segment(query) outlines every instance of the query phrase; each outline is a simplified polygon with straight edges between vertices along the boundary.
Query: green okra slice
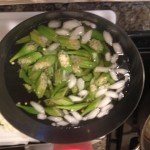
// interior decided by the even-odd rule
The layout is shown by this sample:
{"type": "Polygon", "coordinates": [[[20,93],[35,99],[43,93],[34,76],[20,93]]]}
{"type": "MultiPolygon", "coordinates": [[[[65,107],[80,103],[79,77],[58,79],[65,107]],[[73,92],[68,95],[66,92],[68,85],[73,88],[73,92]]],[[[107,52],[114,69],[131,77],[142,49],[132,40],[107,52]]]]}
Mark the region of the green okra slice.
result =
{"type": "Polygon", "coordinates": [[[30,85],[32,84],[32,80],[30,80],[30,79],[27,75],[24,69],[20,69],[19,72],[19,78],[23,79],[24,81],[30,85]]]}
{"type": "Polygon", "coordinates": [[[104,38],[102,33],[101,32],[94,29],[93,28],[92,37],[93,38],[100,41],[104,41],[104,38]]]}
{"type": "Polygon", "coordinates": [[[65,87],[67,85],[67,81],[62,81],[60,84],[56,85],[51,95],[51,97],[54,97],[57,92],[61,89],[65,87]]]}
{"type": "Polygon", "coordinates": [[[42,47],[45,47],[48,41],[49,40],[45,37],[41,36],[39,32],[38,31],[34,29],[31,33],[30,31],[30,34],[31,40],[38,44],[42,47]]]}
{"type": "Polygon", "coordinates": [[[72,111],[78,111],[82,109],[88,105],[88,103],[78,103],[80,104],[76,104],[65,106],[55,106],[58,108],[72,111]]]}
{"type": "Polygon", "coordinates": [[[57,117],[62,117],[63,115],[62,111],[58,108],[54,107],[46,107],[45,110],[45,112],[49,115],[57,117]]]}
{"type": "Polygon", "coordinates": [[[37,80],[41,74],[42,72],[42,70],[36,70],[30,69],[30,71],[28,71],[28,75],[29,79],[33,81],[37,81],[37,80]]]}
{"type": "Polygon", "coordinates": [[[31,114],[35,114],[36,115],[40,113],[33,108],[34,107],[29,106],[25,106],[20,104],[16,104],[16,106],[31,114]]]}
{"type": "Polygon", "coordinates": [[[56,85],[60,84],[63,80],[63,71],[60,67],[60,69],[56,70],[54,74],[54,84],[56,85]]]}
{"type": "Polygon", "coordinates": [[[23,44],[31,41],[31,37],[28,35],[26,36],[25,36],[16,41],[16,44],[23,44]]]}
{"type": "Polygon", "coordinates": [[[88,73],[87,75],[82,76],[83,80],[86,81],[91,81],[93,77],[92,73],[88,73]]]}
{"type": "Polygon", "coordinates": [[[57,91],[55,95],[52,97],[57,98],[65,97],[69,90],[68,87],[65,87],[57,91]]]}
{"type": "Polygon", "coordinates": [[[102,99],[100,98],[93,100],[84,110],[81,115],[84,116],[93,110],[97,108],[100,103],[102,99]]]}
{"type": "Polygon", "coordinates": [[[89,87],[89,93],[88,95],[92,101],[93,100],[95,99],[95,95],[97,91],[97,86],[94,84],[90,84],[89,87]]]}
{"type": "Polygon", "coordinates": [[[78,50],[80,49],[80,41],[76,39],[71,39],[68,37],[62,36],[58,36],[57,38],[57,42],[60,43],[61,46],[67,48],[67,49],[78,50]]]}
{"type": "Polygon", "coordinates": [[[23,85],[28,92],[29,93],[31,93],[33,90],[32,86],[28,84],[23,84],[23,85]]]}
{"type": "Polygon", "coordinates": [[[57,37],[57,36],[56,32],[52,29],[46,26],[42,25],[40,25],[37,30],[38,30],[39,33],[44,36],[49,40],[52,41],[56,41],[57,37]]]}
{"type": "Polygon", "coordinates": [[[37,50],[38,45],[35,43],[31,42],[26,44],[18,51],[20,52],[18,52],[10,59],[10,63],[12,63],[17,59],[26,55],[37,50]]]}
{"type": "Polygon", "coordinates": [[[44,73],[46,72],[42,72],[36,84],[36,87],[35,92],[38,98],[42,98],[43,97],[47,87],[48,83],[48,79],[46,74],[44,73]]]}
{"type": "Polygon", "coordinates": [[[89,46],[93,49],[98,53],[102,52],[103,50],[103,45],[100,41],[95,39],[91,39],[89,43],[89,46]]]}
{"type": "Polygon", "coordinates": [[[72,55],[76,55],[86,57],[90,59],[91,59],[91,55],[85,50],[81,49],[82,50],[74,51],[67,51],[67,54],[72,55]]]}
{"type": "Polygon", "coordinates": [[[97,66],[96,62],[85,60],[81,59],[79,65],[79,67],[87,69],[93,69],[97,66]]]}
{"type": "MultiPolygon", "coordinates": [[[[65,97],[60,97],[62,98],[53,98],[49,99],[49,101],[51,101],[55,104],[57,105],[64,106],[72,105],[73,103],[69,98],[65,97]]],[[[47,101],[48,101],[48,100],[47,100],[47,101]]]]}
{"type": "Polygon", "coordinates": [[[63,69],[67,72],[72,72],[72,66],[71,61],[69,56],[66,52],[62,50],[62,52],[61,50],[58,54],[58,59],[60,64],[62,68],[63,69]]]}
{"type": "Polygon", "coordinates": [[[55,62],[57,58],[56,55],[46,55],[42,57],[33,65],[33,70],[42,70],[52,66],[55,62]]]}
{"type": "Polygon", "coordinates": [[[18,64],[22,66],[29,65],[33,64],[34,63],[40,58],[42,57],[42,54],[38,52],[33,52],[31,53],[26,55],[18,59],[18,64]]]}
{"type": "Polygon", "coordinates": [[[86,44],[81,44],[81,48],[82,48],[87,51],[91,56],[94,51],[93,49],[86,44]]]}

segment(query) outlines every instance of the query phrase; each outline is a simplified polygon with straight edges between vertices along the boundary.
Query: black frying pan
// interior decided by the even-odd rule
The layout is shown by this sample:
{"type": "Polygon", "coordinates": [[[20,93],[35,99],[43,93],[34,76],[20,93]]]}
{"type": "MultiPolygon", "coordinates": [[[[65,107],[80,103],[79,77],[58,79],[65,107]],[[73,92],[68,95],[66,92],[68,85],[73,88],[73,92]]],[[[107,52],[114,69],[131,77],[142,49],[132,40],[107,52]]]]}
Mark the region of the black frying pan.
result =
{"type": "Polygon", "coordinates": [[[63,11],[61,12],[49,12],[38,15],[27,20],[23,22],[16,27],[8,33],[2,41],[0,45],[0,111],[9,122],[15,127],[22,132],[41,141],[56,143],[74,143],[86,141],[94,139],[100,137],[109,133],[114,129],[120,126],[131,114],[135,109],[140,99],[143,90],[144,80],[144,71],[142,62],[141,58],[137,49],[133,43],[124,31],[117,26],[106,20],[102,18],[92,14],[84,12],[67,12],[63,11]],[[114,42],[120,42],[123,48],[124,52],[129,64],[129,68],[131,76],[131,80],[129,86],[126,90],[125,96],[122,101],[118,102],[108,115],[100,119],[95,119],[91,120],[81,123],[75,127],[55,127],[50,125],[49,122],[44,121],[40,121],[35,118],[33,118],[16,107],[15,104],[19,101],[24,102],[28,100],[36,100],[35,96],[26,92],[22,86],[22,83],[18,76],[18,68],[15,66],[9,64],[9,60],[16,52],[18,48],[15,44],[16,40],[30,32],[34,28],[35,28],[40,24],[46,23],[52,19],[70,19],[74,18],[81,20],[89,20],[97,25],[99,30],[106,30],[110,32],[113,36],[114,42]]]}

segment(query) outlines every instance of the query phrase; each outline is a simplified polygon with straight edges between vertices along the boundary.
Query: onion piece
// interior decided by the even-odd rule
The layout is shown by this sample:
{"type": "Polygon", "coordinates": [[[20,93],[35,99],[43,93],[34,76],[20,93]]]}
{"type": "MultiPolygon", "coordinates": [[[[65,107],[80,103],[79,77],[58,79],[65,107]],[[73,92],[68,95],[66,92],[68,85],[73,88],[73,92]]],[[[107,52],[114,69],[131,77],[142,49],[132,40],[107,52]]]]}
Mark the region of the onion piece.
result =
{"type": "Polygon", "coordinates": [[[85,85],[85,81],[81,78],[80,77],[77,81],[77,86],[79,90],[80,91],[84,89],[85,85]]]}
{"type": "Polygon", "coordinates": [[[111,70],[110,73],[111,76],[114,81],[117,81],[118,79],[116,72],[113,70],[111,70]]]}
{"type": "Polygon", "coordinates": [[[50,53],[51,52],[57,49],[60,45],[59,43],[54,43],[50,45],[47,49],[50,53]]]}
{"type": "Polygon", "coordinates": [[[109,89],[118,89],[124,86],[125,84],[125,80],[121,80],[109,86],[109,89]]]}
{"type": "Polygon", "coordinates": [[[113,99],[107,96],[105,97],[104,97],[98,106],[98,108],[102,108],[109,104],[112,100],[113,99]]]}
{"type": "Polygon", "coordinates": [[[70,34],[69,31],[68,31],[64,29],[57,29],[56,32],[58,35],[68,36],[70,34]]]}
{"type": "Polygon", "coordinates": [[[114,107],[113,104],[108,104],[108,105],[102,108],[101,111],[104,112],[109,111],[114,107]]]}
{"type": "Polygon", "coordinates": [[[32,107],[36,109],[39,113],[43,113],[44,115],[45,112],[44,107],[38,103],[33,101],[30,102],[30,103],[32,107]]]}
{"type": "Polygon", "coordinates": [[[58,117],[51,116],[47,117],[47,118],[52,121],[57,122],[63,121],[64,120],[60,117],[58,117]]]}
{"type": "Polygon", "coordinates": [[[82,120],[82,116],[77,112],[75,111],[71,111],[71,113],[75,119],[79,121],[82,120]]]}
{"type": "Polygon", "coordinates": [[[97,98],[103,95],[107,92],[107,89],[105,88],[101,89],[100,89],[96,92],[95,97],[97,98]]]}
{"type": "Polygon", "coordinates": [[[69,115],[65,115],[64,117],[69,123],[74,124],[78,124],[80,122],[73,117],[74,116],[69,115]]]}
{"type": "Polygon", "coordinates": [[[88,21],[82,21],[82,23],[83,23],[88,26],[89,26],[94,29],[96,28],[96,24],[93,23],[88,21]]]}
{"type": "Polygon", "coordinates": [[[111,56],[110,52],[107,52],[105,55],[105,59],[106,61],[110,61],[111,60],[111,56]]]}
{"type": "Polygon", "coordinates": [[[128,73],[128,70],[121,68],[117,68],[116,71],[117,73],[121,74],[125,75],[124,74],[128,73]]]}
{"type": "Polygon", "coordinates": [[[69,20],[64,22],[63,24],[63,28],[69,30],[71,30],[77,27],[82,25],[80,21],[73,19],[75,20],[69,20]]]}
{"type": "Polygon", "coordinates": [[[78,94],[78,96],[85,98],[88,94],[89,92],[86,90],[81,90],[78,94]]]}
{"type": "Polygon", "coordinates": [[[74,102],[80,102],[84,99],[78,96],[70,95],[71,96],[67,96],[74,102]]]}
{"type": "Polygon", "coordinates": [[[105,67],[97,66],[96,68],[95,66],[94,72],[108,72],[110,68],[109,67],[105,67]]]}
{"type": "Polygon", "coordinates": [[[104,94],[107,96],[113,98],[118,98],[118,94],[116,92],[112,91],[108,91],[104,94]]]}
{"type": "Polygon", "coordinates": [[[82,26],[80,26],[78,27],[72,31],[70,35],[71,37],[74,36],[78,36],[78,35],[82,36],[84,33],[84,27],[82,26]]]}
{"type": "Polygon", "coordinates": [[[63,109],[63,113],[66,115],[70,113],[66,110],[64,109],[63,109]]]}
{"type": "Polygon", "coordinates": [[[109,114],[109,111],[101,111],[97,116],[97,118],[101,118],[106,115],[109,114]]]}
{"type": "Polygon", "coordinates": [[[45,120],[47,117],[45,114],[41,113],[40,112],[37,116],[37,118],[41,120],[45,120]]]}
{"type": "Polygon", "coordinates": [[[75,86],[77,81],[76,77],[72,74],[69,76],[68,84],[68,88],[71,89],[75,86]]]}
{"type": "Polygon", "coordinates": [[[118,100],[120,101],[124,96],[124,94],[122,92],[118,94],[118,100]]]}
{"type": "Polygon", "coordinates": [[[116,54],[115,54],[111,57],[111,61],[110,59],[111,63],[115,63],[118,59],[119,56],[116,54]]]}
{"type": "Polygon", "coordinates": [[[113,43],[112,45],[115,52],[117,54],[123,55],[123,51],[121,45],[118,43],[113,43]]]}
{"type": "Polygon", "coordinates": [[[96,108],[96,109],[92,111],[84,117],[88,118],[87,119],[87,120],[95,118],[98,114],[100,110],[98,109],[100,108],[96,108]]]}
{"type": "Polygon", "coordinates": [[[69,124],[68,122],[64,121],[59,121],[61,122],[57,122],[57,126],[65,126],[69,124]]]}
{"type": "Polygon", "coordinates": [[[61,26],[61,22],[57,20],[52,20],[48,23],[48,27],[53,28],[59,28],[61,26]]]}
{"type": "Polygon", "coordinates": [[[82,44],[86,44],[91,38],[92,34],[92,30],[90,30],[86,32],[82,37],[81,42],[82,44]]]}
{"type": "Polygon", "coordinates": [[[118,67],[118,64],[117,63],[113,63],[110,68],[114,69],[118,67]]]}
{"type": "Polygon", "coordinates": [[[109,44],[111,47],[112,45],[113,39],[111,35],[108,31],[104,31],[103,34],[104,39],[108,45],[109,44]]]}

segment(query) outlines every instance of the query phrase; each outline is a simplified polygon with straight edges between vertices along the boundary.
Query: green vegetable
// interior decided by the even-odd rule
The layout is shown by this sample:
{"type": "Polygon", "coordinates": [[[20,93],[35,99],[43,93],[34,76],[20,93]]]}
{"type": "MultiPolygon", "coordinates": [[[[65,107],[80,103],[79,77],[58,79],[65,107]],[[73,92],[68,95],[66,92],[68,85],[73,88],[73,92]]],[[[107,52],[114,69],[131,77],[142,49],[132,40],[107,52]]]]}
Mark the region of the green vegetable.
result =
{"type": "Polygon", "coordinates": [[[18,64],[22,66],[26,65],[30,65],[34,63],[40,58],[42,57],[42,54],[38,52],[33,52],[31,53],[26,55],[18,59],[18,64]]]}
{"type": "Polygon", "coordinates": [[[26,35],[28,36],[23,37],[15,42],[17,43],[15,44],[23,44],[31,41],[31,39],[29,35],[26,35]]]}
{"type": "Polygon", "coordinates": [[[24,106],[20,104],[16,104],[16,106],[31,114],[35,114],[35,115],[40,113],[33,108],[34,107],[28,106],[24,106]]]}
{"type": "Polygon", "coordinates": [[[57,108],[69,110],[73,111],[77,111],[80,110],[88,105],[88,103],[78,103],[80,104],[75,104],[67,106],[56,106],[57,108]]]}
{"type": "Polygon", "coordinates": [[[58,108],[54,107],[46,107],[45,110],[45,112],[49,115],[57,117],[62,117],[63,115],[62,111],[58,108]]]}
{"type": "Polygon", "coordinates": [[[45,73],[43,72],[42,72],[36,84],[36,88],[35,91],[38,98],[42,98],[46,90],[47,86],[48,79],[45,73]]]}
{"type": "Polygon", "coordinates": [[[15,62],[13,61],[19,58],[28,54],[37,50],[38,45],[32,42],[26,44],[18,51],[20,52],[18,52],[10,59],[10,63],[11,63],[15,62]]]}
{"type": "Polygon", "coordinates": [[[93,30],[92,34],[92,38],[93,38],[100,41],[104,41],[103,34],[100,32],[96,30],[93,30]]]}

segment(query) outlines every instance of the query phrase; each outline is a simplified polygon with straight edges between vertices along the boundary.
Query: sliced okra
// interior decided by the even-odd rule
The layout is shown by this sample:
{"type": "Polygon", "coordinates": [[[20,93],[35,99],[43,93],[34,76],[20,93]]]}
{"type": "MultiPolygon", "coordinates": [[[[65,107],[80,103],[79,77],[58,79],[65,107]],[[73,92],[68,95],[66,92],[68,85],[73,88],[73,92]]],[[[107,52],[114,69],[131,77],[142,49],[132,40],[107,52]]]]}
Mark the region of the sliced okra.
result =
{"type": "Polygon", "coordinates": [[[32,42],[25,44],[14,56],[10,59],[10,63],[12,63],[17,59],[28,54],[37,50],[38,45],[32,42]]]}
{"type": "Polygon", "coordinates": [[[23,44],[31,41],[31,37],[28,35],[26,36],[25,36],[16,41],[16,44],[23,44]]]}
{"type": "Polygon", "coordinates": [[[58,108],[54,107],[46,107],[45,110],[45,112],[49,115],[57,117],[62,117],[63,116],[63,112],[58,108]]]}

